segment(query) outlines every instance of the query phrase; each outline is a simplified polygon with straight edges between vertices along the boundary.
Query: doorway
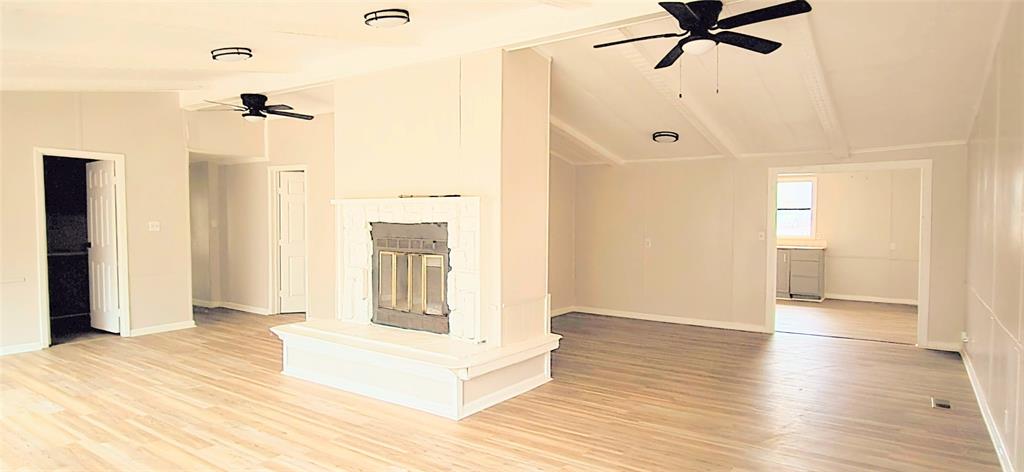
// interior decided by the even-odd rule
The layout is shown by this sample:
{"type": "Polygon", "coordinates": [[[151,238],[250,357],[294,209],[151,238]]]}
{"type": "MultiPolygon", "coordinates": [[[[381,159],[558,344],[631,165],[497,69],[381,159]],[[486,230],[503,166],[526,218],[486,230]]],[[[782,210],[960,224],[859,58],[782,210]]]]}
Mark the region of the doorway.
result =
{"type": "Polygon", "coordinates": [[[271,313],[303,313],[307,312],[308,276],[308,246],[307,242],[308,228],[307,218],[308,210],[308,187],[307,170],[305,164],[292,166],[268,166],[270,222],[270,278],[271,286],[269,290],[271,313]]]}
{"type": "Polygon", "coordinates": [[[768,304],[767,324],[772,331],[796,334],[928,346],[928,292],[930,245],[931,161],[898,161],[849,164],[840,164],[770,169],[769,249],[768,304]]]}
{"type": "Polygon", "coordinates": [[[127,284],[127,262],[125,217],[123,155],[68,150],[35,149],[38,213],[39,266],[41,278],[40,301],[42,312],[40,323],[41,338],[46,346],[90,339],[111,334],[130,335],[127,284]]]}

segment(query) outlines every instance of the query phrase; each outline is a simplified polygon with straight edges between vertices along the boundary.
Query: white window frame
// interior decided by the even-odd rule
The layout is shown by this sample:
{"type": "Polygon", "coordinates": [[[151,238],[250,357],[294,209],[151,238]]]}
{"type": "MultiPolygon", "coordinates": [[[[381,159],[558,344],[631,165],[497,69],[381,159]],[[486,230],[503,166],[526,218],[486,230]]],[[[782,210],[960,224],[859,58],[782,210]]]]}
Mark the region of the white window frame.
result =
{"type": "MultiPolygon", "coordinates": [[[[818,183],[817,176],[812,174],[805,175],[780,175],[777,180],[777,183],[788,182],[811,182],[811,226],[810,235],[805,236],[777,235],[778,228],[776,228],[776,238],[786,240],[813,240],[817,239],[817,232],[816,228],[817,220],[817,206],[818,208],[817,195],[818,183]]],[[[778,208],[777,199],[774,203],[777,216],[778,208]]]]}

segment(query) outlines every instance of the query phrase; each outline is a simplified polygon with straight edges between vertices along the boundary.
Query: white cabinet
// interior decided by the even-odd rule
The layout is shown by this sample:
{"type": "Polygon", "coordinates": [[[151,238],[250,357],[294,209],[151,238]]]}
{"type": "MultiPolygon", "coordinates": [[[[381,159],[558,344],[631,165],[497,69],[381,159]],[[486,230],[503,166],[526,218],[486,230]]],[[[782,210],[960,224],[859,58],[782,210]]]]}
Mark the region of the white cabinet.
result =
{"type": "Polygon", "coordinates": [[[782,298],[820,301],[824,299],[824,249],[816,248],[806,248],[789,247],[777,249],[777,297],[782,298]]]}

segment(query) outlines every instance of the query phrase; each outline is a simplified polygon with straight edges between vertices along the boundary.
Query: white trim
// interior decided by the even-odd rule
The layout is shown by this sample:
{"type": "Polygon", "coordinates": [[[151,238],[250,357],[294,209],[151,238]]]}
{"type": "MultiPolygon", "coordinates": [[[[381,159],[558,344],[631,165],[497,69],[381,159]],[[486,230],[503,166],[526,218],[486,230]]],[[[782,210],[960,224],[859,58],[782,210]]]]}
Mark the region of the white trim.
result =
{"type": "Polygon", "coordinates": [[[850,151],[851,155],[896,151],[922,149],[937,147],[944,147],[965,145],[968,142],[965,140],[951,140],[947,141],[942,141],[917,143],[902,145],[887,146],[860,148],[854,149],[850,151]]]}
{"type": "Polygon", "coordinates": [[[951,352],[961,352],[963,346],[961,342],[932,342],[923,345],[919,343],[915,346],[922,348],[932,350],[944,351],[951,352]]]}
{"type": "Polygon", "coordinates": [[[304,278],[306,298],[306,306],[303,311],[308,315],[309,295],[309,193],[310,195],[308,166],[304,164],[298,165],[279,165],[267,167],[268,183],[268,247],[269,251],[268,268],[268,303],[269,309],[264,313],[258,314],[280,314],[279,253],[280,247],[278,243],[280,222],[280,212],[277,204],[278,194],[278,177],[281,172],[292,171],[301,171],[303,175],[304,197],[304,230],[305,240],[304,256],[306,261],[304,278]]]}
{"type": "Polygon", "coordinates": [[[1007,452],[1008,450],[1004,441],[995,425],[995,421],[988,406],[984,392],[969,356],[966,351],[961,352],[961,357],[966,370],[981,414],[1003,471],[1008,472],[1014,472],[1012,461],[1007,452]]]}
{"type": "Polygon", "coordinates": [[[753,332],[757,332],[761,333],[766,332],[762,326],[755,324],[731,322],[658,314],[652,314],[619,310],[615,310],[585,306],[575,306],[572,311],[588,314],[625,318],[695,326],[753,332]]]}
{"type": "Polygon", "coordinates": [[[922,348],[939,349],[951,346],[947,344],[931,342],[929,338],[928,326],[929,318],[930,271],[932,224],[932,161],[928,159],[811,165],[784,167],[769,167],[768,172],[769,184],[768,189],[766,215],[766,242],[765,251],[766,263],[765,286],[765,316],[763,332],[775,333],[775,314],[777,255],[774,249],[777,245],[776,224],[776,214],[777,182],[780,174],[801,173],[825,173],[904,169],[919,169],[921,187],[918,268],[918,298],[917,345],[922,348]]]}
{"type": "Polygon", "coordinates": [[[621,165],[625,163],[624,159],[600,144],[582,132],[578,130],[556,116],[550,115],[549,120],[549,124],[562,132],[568,137],[578,142],[586,148],[591,150],[598,156],[609,163],[616,165],[621,165]]]}
{"type": "Polygon", "coordinates": [[[269,158],[266,155],[262,156],[236,155],[223,153],[215,151],[204,150],[192,148],[186,148],[188,155],[188,162],[209,162],[221,165],[229,165],[253,163],[264,162],[269,162],[269,158]],[[191,158],[193,154],[201,155],[201,157],[195,159],[191,158]]]}
{"type": "Polygon", "coordinates": [[[222,307],[258,315],[269,315],[273,314],[268,308],[247,305],[231,302],[222,301],[217,304],[217,307],[222,307]]]}
{"type": "Polygon", "coordinates": [[[27,343],[3,346],[0,346],[0,356],[12,355],[22,353],[42,350],[46,347],[43,343],[36,342],[27,343]]]}
{"type": "Polygon", "coordinates": [[[907,305],[912,305],[916,306],[918,303],[918,299],[906,299],[870,296],[831,293],[825,292],[825,299],[831,299],[880,303],[898,304],[907,305]]]}
{"type": "Polygon", "coordinates": [[[516,384],[510,385],[488,394],[474,401],[464,404],[461,409],[460,417],[464,418],[490,407],[520,395],[551,381],[550,372],[545,372],[539,375],[525,380],[516,384]]]}
{"type": "Polygon", "coordinates": [[[555,317],[574,312],[579,311],[577,307],[573,306],[567,306],[569,307],[564,307],[556,309],[552,309],[550,316],[555,317]]]}
{"type": "Polygon", "coordinates": [[[130,336],[141,336],[191,328],[197,327],[193,319],[179,322],[165,324],[142,328],[136,329],[131,332],[130,336]]]}
{"type": "Polygon", "coordinates": [[[113,161],[115,168],[115,184],[117,247],[117,256],[119,319],[119,335],[126,337],[131,335],[130,310],[128,242],[125,156],[122,154],[53,148],[35,147],[33,153],[34,180],[36,204],[35,214],[36,225],[37,262],[39,277],[39,307],[40,319],[39,323],[40,345],[48,348],[52,342],[50,329],[49,288],[46,227],[45,188],[43,170],[43,162],[44,156],[113,161]]]}
{"type": "Polygon", "coordinates": [[[266,308],[225,301],[215,301],[196,299],[192,298],[192,305],[205,308],[225,308],[257,315],[265,315],[263,316],[274,314],[270,310],[266,308]]]}

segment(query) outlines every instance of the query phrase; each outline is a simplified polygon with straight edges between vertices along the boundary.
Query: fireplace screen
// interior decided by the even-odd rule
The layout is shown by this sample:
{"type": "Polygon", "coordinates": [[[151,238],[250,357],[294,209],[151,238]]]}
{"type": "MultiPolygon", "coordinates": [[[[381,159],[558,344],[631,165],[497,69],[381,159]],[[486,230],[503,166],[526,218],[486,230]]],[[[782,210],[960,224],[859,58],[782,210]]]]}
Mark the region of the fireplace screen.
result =
{"type": "Polygon", "coordinates": [[[446,280],[449,267],[446,223],[424,223],[414,224],[380,223],[371,223],[371,234],[373,241],[373,281],[374,311],[372,321],[378,324],[445,334],[449,331],[447,316],[449,312],[446,296],[446,280]]]}

